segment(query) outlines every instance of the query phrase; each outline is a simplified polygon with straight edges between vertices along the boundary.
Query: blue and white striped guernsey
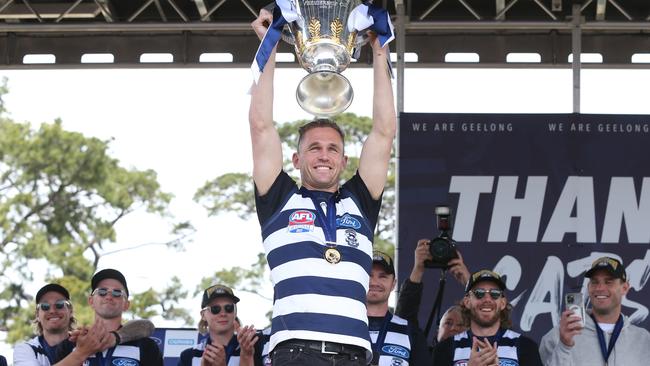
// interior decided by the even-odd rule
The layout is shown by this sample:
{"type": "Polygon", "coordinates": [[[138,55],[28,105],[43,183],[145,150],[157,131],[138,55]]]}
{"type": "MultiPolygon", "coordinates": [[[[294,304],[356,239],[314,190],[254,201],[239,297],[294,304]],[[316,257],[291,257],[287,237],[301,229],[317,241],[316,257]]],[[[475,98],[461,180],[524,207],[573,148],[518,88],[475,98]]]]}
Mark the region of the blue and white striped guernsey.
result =
{"type": "Polygon", "coordinates": [[[395,365],[404,366],[409,366],[412,352],[412,346],[409,333],[408,321],[396,315],[391,315],[390,320],[386,327],[386,331],[382,344],[378,344],[381,331],[370,331],[370,337],[376,352],[373,356],[373,365],[384,366],[391,366],[395,365]]]}
{"type": "Polygon", "coordinates": [[[367,322],[366,299],[372,262],[372,240],[381,200],[373,200],[358,174],[340,188],[332,197],[336,213],[336,248],[341,254],[341,261],[335,265],[323,259],[326,248],[323,224],[318,218],[314,201],[309,197],[315,193],[299,188],[285,172],[281,172],[265,197],[256,197],[258,214],[262,228],[262,235],[275,292],[270,349],[274,349],[277,344],[292,339],[300,339],[336,342],[364,347],[369,362],[372,356],[367,322]]]}
{"type": "MultiPolygon", "coordinates": [[[[211,342],[210,337],[206,337],[191,348],[186,349],[181,353],[178,366],[200,366],[203,353],[206,347],[206,343],[211,342]]],[[[233,335],[229,343],[226,348],[231,348],[231,354],[227,354],[227,366],[238,366],[240,362],[240,351],[241,351],[236,335],[233,335]]]]}
{"type": "MultiPolygon", "coordinates": [[[[497,342],[497,356],[499,359],[501,365],[515,366],[519,365],[518,352],[517,348],[519,343],[520,334],[511,330],[505,330],[500,330],[500,336],[497,342]]],[[[459,365],[466,364],[462,362],[468,362],[470,357],[472,344],[471,334],[465,331],[459,334],[458,334],[453,337],[454,346],[454,356],[453,354],[454,365],[459,365]]]]}

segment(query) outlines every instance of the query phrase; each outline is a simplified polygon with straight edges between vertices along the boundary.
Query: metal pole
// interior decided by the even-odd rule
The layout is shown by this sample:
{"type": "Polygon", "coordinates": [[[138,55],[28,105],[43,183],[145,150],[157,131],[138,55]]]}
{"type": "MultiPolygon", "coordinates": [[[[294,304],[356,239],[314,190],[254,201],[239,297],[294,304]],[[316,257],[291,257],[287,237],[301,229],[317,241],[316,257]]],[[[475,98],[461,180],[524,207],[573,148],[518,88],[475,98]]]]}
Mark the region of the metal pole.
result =
{"type": "Polygon", "coordinates": [[[573,85],[573,113],[580,113],[580,83],[581,61],[581,24],[580,4],[574,4],[572,10],[572,26],[573,24],[572,33],[572,50],[573,58],[572,63],[573,85]]]}
{"type": "Polygon", "coordinates": [[[405,28],[406,19],[404,5],[404,0],[395,0],[397,19],[396,49],[397,53],[397,126],[395,146],[395,172],[396,176],[395,183],[395,228],[394,232],[395,242],[395,256],[396,271],[399,271],[399,234],[398,230],[399,226],[399,174],[399,150],[400,128],[400,115],[404,110],[404,59],[406,35],[406,26],[405,28]]]}

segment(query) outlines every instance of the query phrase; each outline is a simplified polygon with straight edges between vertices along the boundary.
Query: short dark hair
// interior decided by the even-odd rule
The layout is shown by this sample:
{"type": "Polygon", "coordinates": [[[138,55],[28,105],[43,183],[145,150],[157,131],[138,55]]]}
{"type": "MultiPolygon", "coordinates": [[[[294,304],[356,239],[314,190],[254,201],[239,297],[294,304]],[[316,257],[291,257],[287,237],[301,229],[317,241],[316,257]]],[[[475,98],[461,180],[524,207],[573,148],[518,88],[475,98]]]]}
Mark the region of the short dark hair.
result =
{"type": "Polygon", "coordinates": [[[335,130],[340,136],[343,142],[345,141],[345,135],[343,131],[339,125],[335,122],[329,119],[325,118],[317,118],[313,120],[300,127],[298,131],[299,132],[298,143],[298,148],[299,150],[304,134],[308,131],[315,128],[331,128],[335,130]]]}

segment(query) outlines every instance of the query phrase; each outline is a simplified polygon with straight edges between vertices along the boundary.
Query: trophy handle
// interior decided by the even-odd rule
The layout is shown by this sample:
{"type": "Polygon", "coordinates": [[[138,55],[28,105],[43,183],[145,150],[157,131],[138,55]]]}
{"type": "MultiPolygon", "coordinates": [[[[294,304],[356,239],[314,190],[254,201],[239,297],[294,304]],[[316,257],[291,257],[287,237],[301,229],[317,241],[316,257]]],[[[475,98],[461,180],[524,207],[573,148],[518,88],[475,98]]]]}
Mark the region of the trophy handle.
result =
{"type": "Polygon", "coordinates": [[[285,25],[281,33],[281,38],[282,40],[290,45],[295,46],[295,41],[293,36],[290,30],[288,25],[285,25]]]}
{"type": "Polygon", "coordinates": [[[296,98],[299,105],[306,111],[318,117],[331,117],[341,113],[347,109],[352,102],[354,94],[349,80],[339,73],[331,71],[316,71],[305,76],[298,85],[296,92],[296,98]]]}

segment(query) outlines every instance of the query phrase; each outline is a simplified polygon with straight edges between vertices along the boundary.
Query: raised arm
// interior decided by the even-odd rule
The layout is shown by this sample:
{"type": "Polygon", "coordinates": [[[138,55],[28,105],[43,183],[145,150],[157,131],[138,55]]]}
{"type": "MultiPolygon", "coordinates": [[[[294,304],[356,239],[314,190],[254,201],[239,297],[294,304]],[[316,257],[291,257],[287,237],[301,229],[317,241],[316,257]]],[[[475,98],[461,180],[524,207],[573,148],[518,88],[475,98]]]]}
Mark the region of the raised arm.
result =
{"type": "Polygon", "coordinates": [[[382,48],[377,38],[373,36],[371,41],[373,52],[374,91],[373,98],[373,125],[370,133],[365,142],[361,153],[359,165],[359,173],[369,190],[374,199],[380,198],[386,182],[391,150],[396,131],[396,114],[394,105],[393,92],[388,68],[389,52],[388,44],[382,48]]]}
{"type": "MultiPolygon", "coordinates": [[[[260,196],[266,194],[282,168],[282,158],[281,141],[273,123],[273,82],[275,66],[275,56],[276,50],[275,47],[257,83],[251,87],[251,100],[249,112],[249,119],[253,157],[253,178],[260,196]]],[[[262,8],[258,17],[251,25],[261,40],[264,36],[268,27],[272,22],[272,13],[262,8]]]]}

